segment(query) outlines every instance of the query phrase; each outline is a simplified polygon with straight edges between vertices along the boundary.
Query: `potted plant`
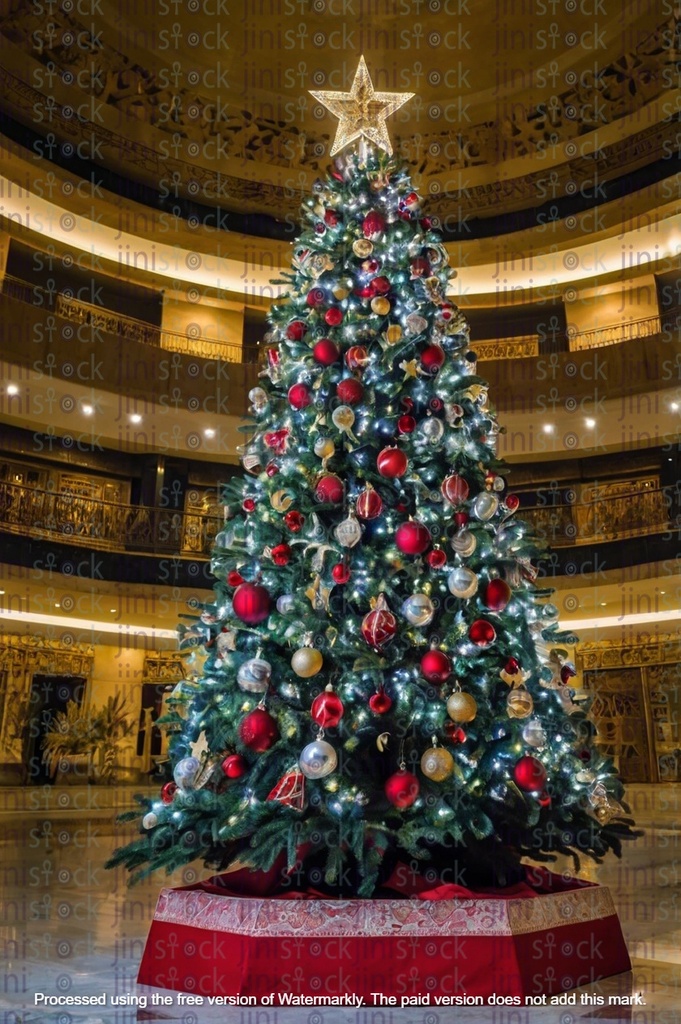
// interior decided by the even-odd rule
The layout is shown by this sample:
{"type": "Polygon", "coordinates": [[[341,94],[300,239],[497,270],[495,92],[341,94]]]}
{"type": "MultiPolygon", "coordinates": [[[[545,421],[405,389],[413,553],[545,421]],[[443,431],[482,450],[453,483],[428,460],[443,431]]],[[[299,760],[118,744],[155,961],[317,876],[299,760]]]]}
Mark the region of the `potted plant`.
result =
{"type": "Polygon", "coordinates": [[[56,713],[52,728],[46,735],[43,746],[43,756],[56,782],[69,784],[98,781],[108,783],[114,782],[117,747],[120,740],[131,732],[134,724],[129,718],[129,710],[126,700],[119,694],[108,698],[105,705],[98,710],[94,708],[83,709],[73,701],[68,702],[65,711],[56,713]],[[95,753],[98,753],[98,766],[94,767],[95,753]]]}

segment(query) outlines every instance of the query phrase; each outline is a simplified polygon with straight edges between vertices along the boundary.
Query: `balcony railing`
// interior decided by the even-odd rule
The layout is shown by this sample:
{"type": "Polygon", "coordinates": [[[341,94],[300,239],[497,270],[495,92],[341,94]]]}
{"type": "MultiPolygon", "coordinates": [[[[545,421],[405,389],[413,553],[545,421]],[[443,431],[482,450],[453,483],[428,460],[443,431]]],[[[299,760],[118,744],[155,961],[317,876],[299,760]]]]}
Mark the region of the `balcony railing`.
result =
{"type": "Polygon", "coordinates": [[[2,280],[2,294],[25,303],[41,306],[56,316],[78,326],[86,326],[128,341],[206,359],[219,359],[225,362],[240,363],[257,361],[259,351],[256,347],[204,338],[200,335],[186,334],[168,330],[119,312],[75,298],[66,292],[47,289],[39,285],[34,285],[6,274],[2,280]]]}
{"type": "MultiPolygon", "coordinates": [[[[3,531],[39,539],[49,539],[105,550],[152,553],[159,552],[204,558],[209,555],[214,539],[222,524],[222,517],[196,509],[154,508],[126,505],[64,492],[58,492],[0,482],[0,527],[3,531]]],[[[525,507],[519,513],[550,546],[558,548],[659,534],[669,528],[669,514],[665,495],[659,487],[630,494],[601,498],[581,503],[525,507]]]]}
{"type": "Polygon", "coordinates": [[[577,351],[598,348],[654,336],[662,331],[661,318],[657,315],[580,332],[568,325],[569,351],[577,351]]]}
{"type": "Polygon", "coordinates": [[[186,511],[169,507],[157,508],[126,505],[64,492],[58,492],[0,482],[0,526],[4,531],[40,539],[59,540],[101,550],[159,552],[206,557],[222,524],[220,517],[191,509],[186,511]]]}

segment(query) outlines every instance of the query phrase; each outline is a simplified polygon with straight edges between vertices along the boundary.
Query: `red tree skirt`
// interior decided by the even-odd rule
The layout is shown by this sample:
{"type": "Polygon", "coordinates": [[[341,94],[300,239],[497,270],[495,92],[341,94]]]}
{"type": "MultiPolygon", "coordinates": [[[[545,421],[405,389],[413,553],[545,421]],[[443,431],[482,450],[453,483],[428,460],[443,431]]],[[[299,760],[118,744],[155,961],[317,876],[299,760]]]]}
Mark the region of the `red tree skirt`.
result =
{"type": "Polygon", "coordinates": [[[286,1005],[292,996],[328,1003],[330,998],[356,1000],[349,1005],[387,1005],[382,1000],[394,998],[399,1007],[409,997],[427,997],[431,1005],[443,1005],[441,997],[519,997],[551,995],[629,970],[631,965],[608,888],[531,869],[526,882],[497,892],[471,892],[450,884],[428,890],[423,883],[409,886],[413,898],[338,900],[297,893],[274,896],[240,895],[247,872],[237,872],[184,888],[162,889],[138,974],[139,983],[203,996],[248,997],[274,1005],[286,1005]]]}

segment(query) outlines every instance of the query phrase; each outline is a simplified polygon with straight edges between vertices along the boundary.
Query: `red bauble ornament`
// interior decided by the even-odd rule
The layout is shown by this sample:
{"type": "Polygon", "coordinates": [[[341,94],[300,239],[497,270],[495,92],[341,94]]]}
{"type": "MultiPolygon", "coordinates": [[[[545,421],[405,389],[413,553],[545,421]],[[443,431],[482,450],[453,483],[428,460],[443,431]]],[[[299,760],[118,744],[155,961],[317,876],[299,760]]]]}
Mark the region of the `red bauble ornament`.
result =
{"type": "Polygon", "coordinates": [[[222,763],[222,770],[226,777],[233,779],[242,777],[247,771],[248,765],[244,757],[238,754],[231,754],[226,757],[222,763]]]}
{"type": "Polygon", "coordinates": [[[444,550],[436,547],[426,555],[426,560],[431,567],[435,569],[442,568],[447,562],[447,556],[444,550]]]}
{"type": "Polygon", "coordinates": [[[169,781],[161,788],[161,799],[164,804],[169,804],[171,803],[178,788],[177,784],[173,781],[169,781]]]}
{"type": "Polygon", "coordinates": [[[356,515],[365,520],[372,520],[380,516],[383,509],[383,501],[378,492],[369,486],[358,496],[356,504],[356,515]]]}
{"type": "Polygon", "coordinates": [[[370,239],[376,237],[382,233],[385,227],[385,221],[383,215],[376,211],[369,211],[364,218],[362,226],[364,237],[370,239]]]}
{"type": "Polygon", "coordinates": [[[507,662],[504,671],[510,675],[514,675],[518,673],[520,669],[520,665],[516,658],[510,657],[507,662]]]}
{"type": "Polygon", "coordinates": [[[457,527],[461,528],[467,524],[469,520],[469,515],[465,512],[456,512],[454,515],[454,521],[457,527]]]}
{"type": "Polygon", "coordinates": [[[469,638],[473,643],[482,648],[486,647],[492,644],[496,638],[496,632],[492,624],[486,620],[482,619],[478,619],[473,622],[469,628],[468,633],[469,638]]]}
{"type": "Polygon", "coordinates": [[[340,325],[343,319],[343,311],[338,307],[330,307],[326,312],[324,316],[325,322],[330,326],[336,326],[340,325]]]}
{"type": "Polygon", "coordinates": [[[332,728],[338,725],[344,713],[344,707],[340,699],[333,690],[331,684],[328,684],[324,692],[320,693],[314,700],[311,707],[311,715],[314,721],[322,728],[332,728]]]}
{"type": "Polygon", "coordinates": [[[463,728],[453,721],[450,720],[445,722],[443,729],[445,735],[450,743],[455,745],[465,742],[467,738],[467,736],[463,728]]]}
{"type": "Polygon", "coordinates": [[[431,272],[430,264],[428,260],[422,257],[416,257],[411,262],[410,266],[411,272],[411,276],[415,278],[420,277],[429,277],[431,272]]]}
{"type": "Polygon", "coordinates": [[[286,333],[287,338],[291,340],[297,341],[301,341],[307,331],[307,325],[302,321],[298,320],[294,320],[287,326],[286,333]]]}
{"type": "Polygon", "coordinates": [[[289,530],[295,533],[300,532],[304,523],[304,517],[298,510],[291,510],[284,515],[284,523],[289,530]]]}
{"type": "Polygon", "coordinates": [[[366,299],[372,298],[374,294],[373,288],[371,284],[360,286],[354,290],[354,294],[361,298],[366,299]]]}
{"type": "Polygon", "coordinates": [[[511,588],[505,580],[498,578],[489,581],[484,590],[483,599],[485,605],[491,610],[498,613],[503,611],[511,600],[512,594],[511,588]]]}
{"type": "Polygon", "coordinates": [[[420,197],[415,191],[411,191],[404,199],[404,203],[408,208],[412,208],[420,204],[420,197]]]}
{"type": "Polygon", "coordinates": [[[401,415],[397,422],[398,431],[401,433],[410,433],[414,431],[416,427],[416,419],[410,415],[401,415]]]}
{"type": "Polygon", "coordinates": [[[444,498],[453,505],[457,505],[465,501],[469,494],[469,486],[466,480],[462,477],[456,474],[451,474],[445,478],[441,486],[441,492],[444,498]]]}
{"type": "Polygon", "coordinates": [[[388,712],[394,703],[382,687],[377,692],[370,697],[368,703],[371,710],[377,714],[384,714],[388,712]]]}
{"type": "Polygon", "coordinates": [[[245,498],[242,504],[242,508],[245,512],[250,513],[254,511],[256,507],[256,501],[252,498],[245,498]]]}
{"type": "Polygon", "coordinates": [[[420,355],[421,366],[430,374],[436,373],[442,366],[445,360],[445,353],[440,345],[433,344],[427,346],[420,355]]]}
{"type": "Polygon", "coordinates": [[[539,805],[543,808],[547,808],[551,806],[551,796],[547,792],[543,792],[538,798],[539,805]]]}
{"type": "Polygon", "coordinates": [[[451,663],[448,657],[443,652],[433,649],[424,654],[421,660],[420,666],[423,676],[430,682],[436,685],[441,685],[445,683],[451,674],[451,663]]]}
{"type": "Polygon", "coordinates": [[[543,791],[545,786],[547,778],[546,770],[543,764],[536,758],[530,755],[525,755],[519,759],[513,769],[513,778],[519,788],[526,792],[543,791]]]}
{"type": "Polygon", "coordinates": [[[263,439],[266,445],[277,454],[281,455],[285,453],[287,449],[288,436],[290,432],[288,428],[283,428],[277,431],[265,433],[263,439]]]}
{"type": "Polygon", "coordinates": [[[432,538],[430,532],[426,526],[419,521],[413,520],[401,524],[397,529],[395,535],[395,542],[398,549],[404,554],[416,556],[423,553],[430,546],[432,538]]]}
{"type": "Polygon", "coordinates": [[[391,282],[386,276],[379,276],[372,281],[372,285],[375,295],[385,295],[391,290],[391,282]]]}
{"type": "Polygon", "coordinates": [[[407,470],[408,466],[408,460],[406,454],[398,448],[388,447],[382,450],[377,457],[377,468],[380,475],[392,479],[402,477],[407,470]]]}
{"type": "Polygon", "coordinates": [[[270,595],[266,588],[259,584],[243,583],[235,591],[232,599],[233,609],[236,616],[249,625],[254,625],[260,623],[268,617],[271,605],[270,595]]]}
{"type": "Polygon", "coordinates": [[[312,397],[308,388],[305,384],[299,383],[292,386],[288,392],[288,398],[289,402],[294,409],[301,410],[312,403],[312,397]]]}
{"type": "Polygon", "coordinates": [[[356,345],[348,349],[345,356],[345,361],[348,368],[352,370],[364,368],[369,363],[370,359],[368,351],[366,347],[360,345],[356,345]]]}
{"type": "Polygon", "coordinates": [[[244,583],[244,580],[240,573],[235,570],[228,572],[227,579],[228,586],[237,587],[243,583],[244,583]]]}
{"type": "Polygon", "coordinates": [[[307,305],[311,307],[318,307],[325,304],[326,298],[325,292],[320,288],[314,287],[308,292],[306,298],[307,305]]]}
{"type": "Polygon", "coordinates": [[[333,474],[327,474],[319,479],[315,487],[315,498],[321,503],[333,504],[336,505],[342,503],[344,496],[344,487],[343,483],[339,477],[333,474]]]}
{"type": "Polygon", "coordinates": [[[268,477],[272,478],[274,476],[279,472],[279,468],[276,463],[270,462],[266,467],[265,471],[268,477]]]}
{"type": "Polygon", "coordinates": [[[362,634],[365,640],[370,646],[379,650],[393,639],[397,631],[397,620],[389,608],[384,596],[380,595],[375,609],[370,612],[363,618],[361,626],[362,634]]]}
{"type": "Polygon", "coordinates": [[[364,393],[364,389],[360,381],[352,377],[341,380],[336,387],[338,397],[343,404],[350,405],[358,404],[362,400],[364,393]]]}
{"type": "Polygon", "coordinates": [[[567,663],[562,666],[560,670],[560,674],[561,682],[565,685],[569,684],[570,679],[575,677],[577,673],[573,666],[567,663]]]}
{"type": "Polygon", "coordinates": [[[276,721],[272,717],[264,708],[256,708],[243,719],[239,727],[239,735],[244,745],[255,752],[263,752],[269,749],[279,738],[279,733],[276,721]]]}
{"type": "Polygon", "coordinates": [[[328,338],[323,338],[314,344],[312,352],[314,360],[324,366],[330,366],[340,358],[340,352],[338,348],[332,340],[328,338]]]}
{"type": "Polygon", "coordinates": [[[282,542],[281,544],[277,545],[271,549],[271,556],[275,565],[282,566],[288,564],[291,554],[291,549],[289,545],[282,542]]]}
{"type": "Polygon", "coordinates": [[[400,770],[389,777],[385,784],[384,791],[389,802],[398,809],[405,809],[413,805],[419,794],[419,782],[415,775],[405,770],[400,770]]]}
{"type": "Polygon", "coordinates": [[[333,579],[336,584],[342,585],[348,582],[350,578],[350,568],[344,563],[338,563],[332,567],[331,574],[333,579]]]}
{"type": "Polygon", "coordinates": [[[325,224],[329,227],[334,227],[338,225],[339,219],[338,215],[335,211],[331,209],[327,209],[324,214],[324,218],[325,224]]]}
{"type": "Polygon", "coordinates": [[[518,496],[514,494],[510,494],[505,497],[504,502],[505,506],[509,512],[515,512],[518,508],[520,504],[520,500],[518,496]]]}

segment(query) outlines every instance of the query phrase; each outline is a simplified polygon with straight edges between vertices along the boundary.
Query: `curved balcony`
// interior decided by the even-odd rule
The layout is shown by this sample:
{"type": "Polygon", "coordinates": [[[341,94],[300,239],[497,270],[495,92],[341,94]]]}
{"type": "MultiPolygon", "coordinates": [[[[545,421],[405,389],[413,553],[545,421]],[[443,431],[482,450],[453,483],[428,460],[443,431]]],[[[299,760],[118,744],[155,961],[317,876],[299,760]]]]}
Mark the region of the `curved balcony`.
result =
{"type": "MultiPolygon", "coordinates": [[[[207,512],[199,508],[150,507],[118,503],[70,493],[0,482],[0,528],[3,532],[44,540],[84,546],[95,550],[151,554],[169,554],[206,560],[223,520],[214,505],[207,512]]],[[[627,481],[613,488],[619,492],[601,496],[594,485],[590,500],[547,504],[522,504],[519,515],[531,523],[536,533],[552,547],[559,549],[656,536],[670,530],[669,495],[654,480],[627,481]]]]}

